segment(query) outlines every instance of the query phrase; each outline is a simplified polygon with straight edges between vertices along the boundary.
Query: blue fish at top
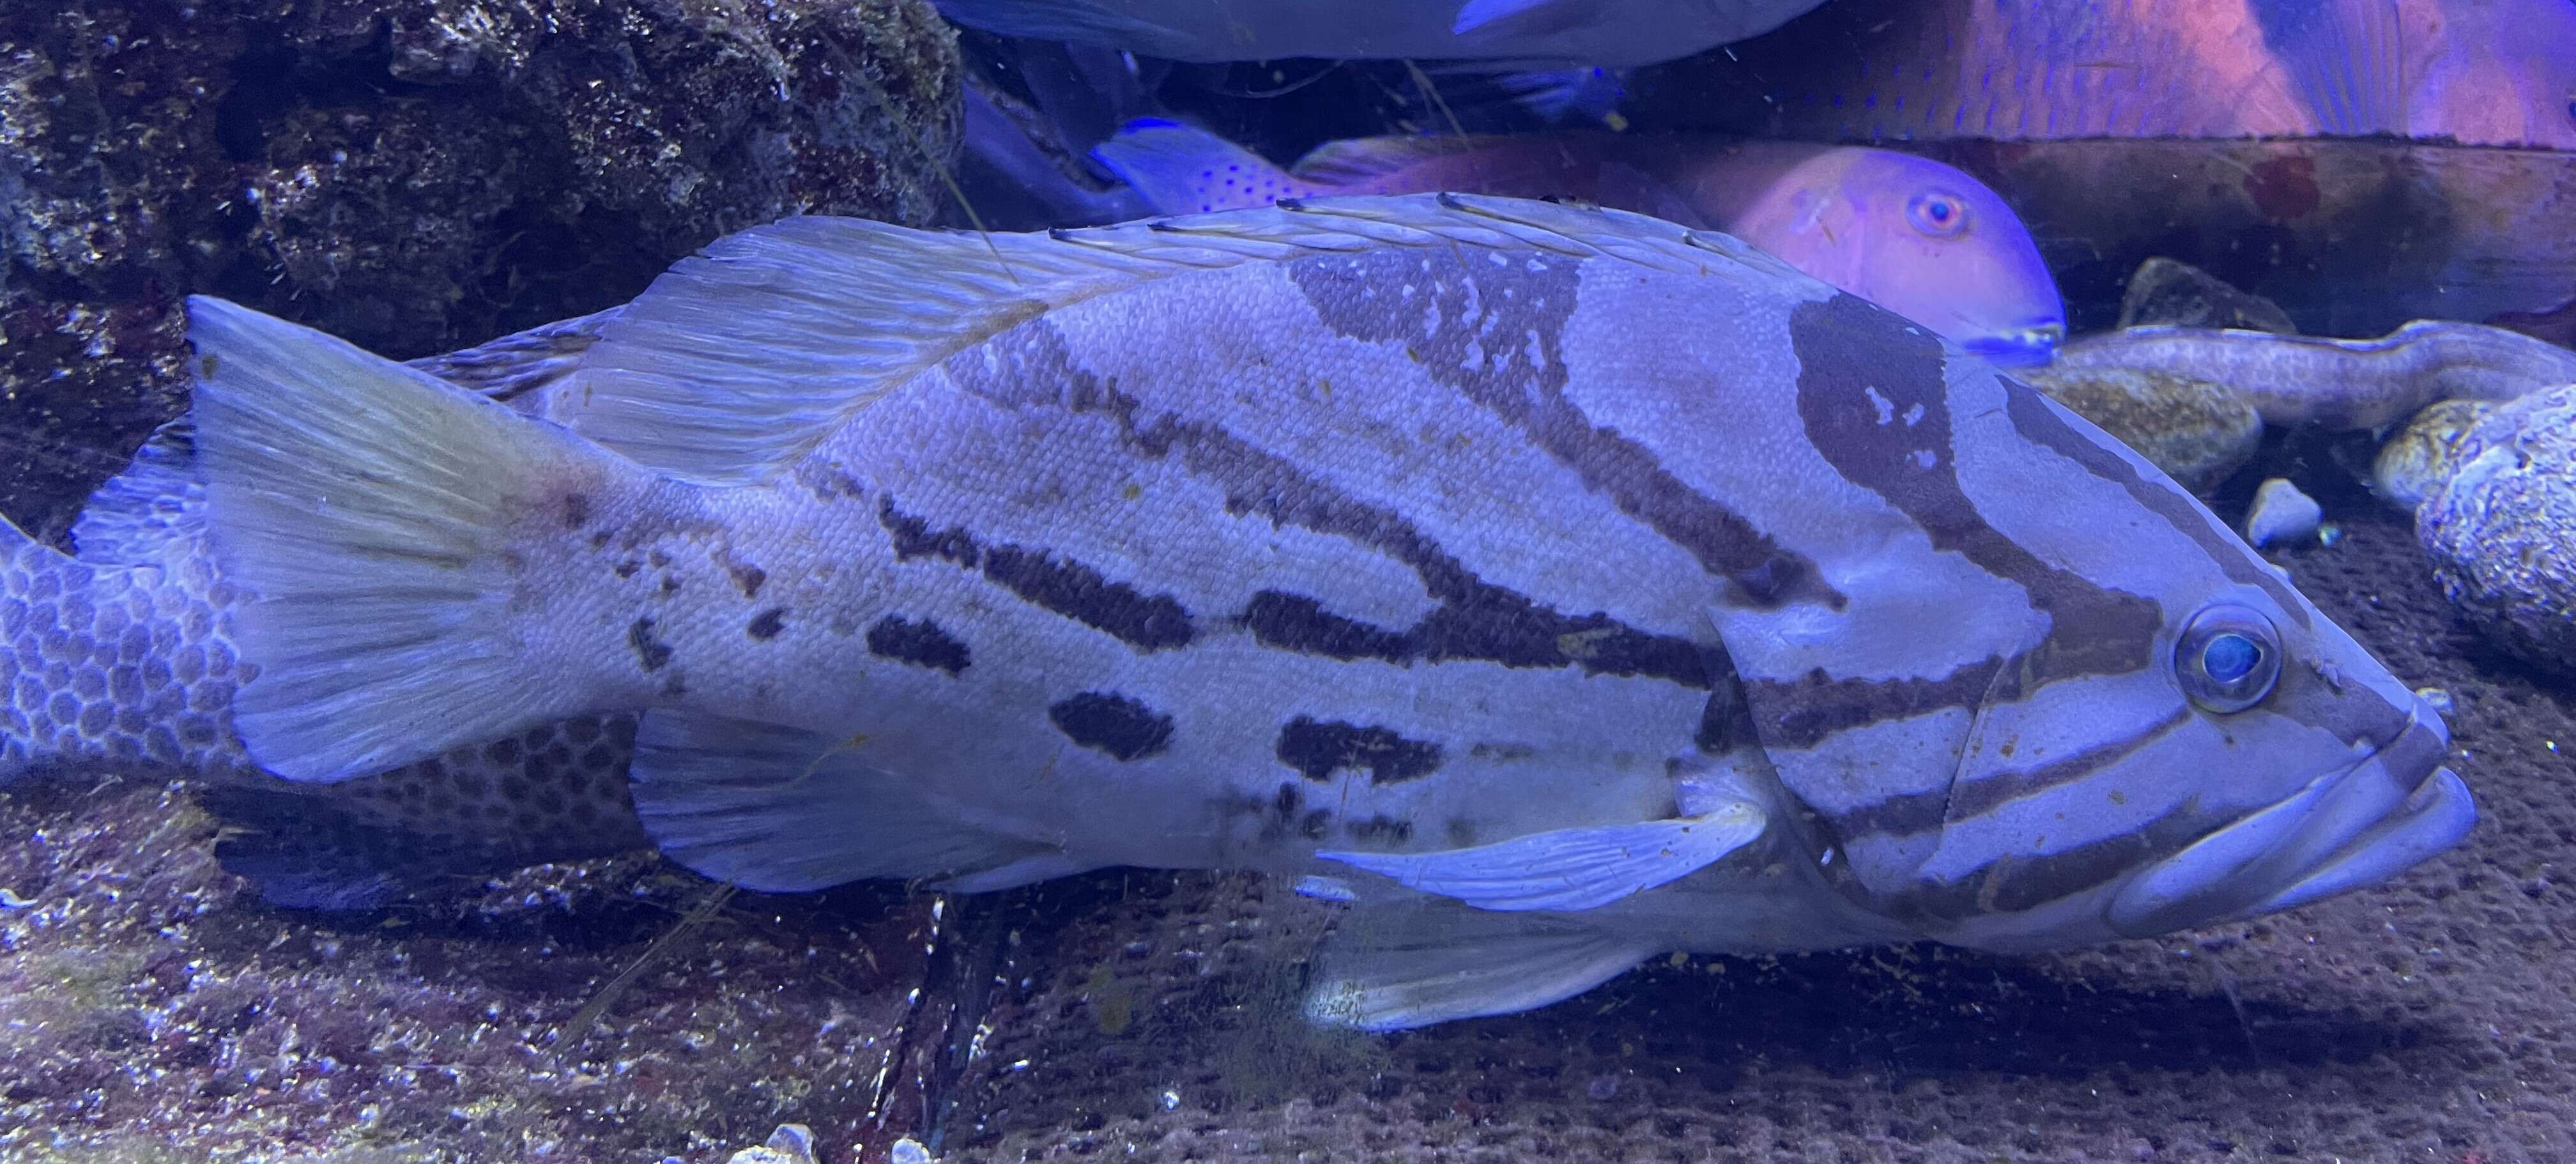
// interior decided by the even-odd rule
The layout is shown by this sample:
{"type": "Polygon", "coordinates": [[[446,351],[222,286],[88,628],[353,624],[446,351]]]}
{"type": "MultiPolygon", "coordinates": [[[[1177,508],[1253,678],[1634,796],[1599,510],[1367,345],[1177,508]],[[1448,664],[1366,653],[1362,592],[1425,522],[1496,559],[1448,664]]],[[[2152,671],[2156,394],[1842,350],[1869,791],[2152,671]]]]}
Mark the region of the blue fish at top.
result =
{"type": "Polygon", "coordinates": [[[1302,57],[1372,59],[1412,58],[1570,64],[1623,67],[1667,61],[1767,32],[1816,6],[1819,0],[1229,0],[936,0],[941,13],[959,23],[1010,36],[1093,45],[1175,60],[1217,62],[1302,57]]]}
{"type": "Polygon", "coordinates": [[[2477,144],[2576,149],[2576,1],[2555,0],[1842,0],[1675,79],[1679,101],[1703,108],[1712,79],[1738,78],[1741,87],[1718,86],[1724,108],[1709,128],[1849,140],[1960,138],[2035,139],[2108,136],[2237,138],[2383,134],[2477,144]]]}

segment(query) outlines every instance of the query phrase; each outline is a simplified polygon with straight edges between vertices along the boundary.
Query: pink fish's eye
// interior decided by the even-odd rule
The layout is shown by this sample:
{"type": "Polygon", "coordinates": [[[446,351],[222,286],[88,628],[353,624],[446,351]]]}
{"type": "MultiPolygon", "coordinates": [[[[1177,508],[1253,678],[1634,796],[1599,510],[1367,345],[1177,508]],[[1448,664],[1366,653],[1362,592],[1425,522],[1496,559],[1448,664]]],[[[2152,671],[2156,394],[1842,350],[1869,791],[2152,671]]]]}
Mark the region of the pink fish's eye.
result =
{"type": "Polygon", "coordinates": [[[1907,205],[1908,220],[1915,229],[1928,236],[1938,238],[1952,237],[1964,231],[1968,224],[1968,212],[1964,200],[1950,193],[1939,191],[1927,191],[1914,195],[1907,205]]]}

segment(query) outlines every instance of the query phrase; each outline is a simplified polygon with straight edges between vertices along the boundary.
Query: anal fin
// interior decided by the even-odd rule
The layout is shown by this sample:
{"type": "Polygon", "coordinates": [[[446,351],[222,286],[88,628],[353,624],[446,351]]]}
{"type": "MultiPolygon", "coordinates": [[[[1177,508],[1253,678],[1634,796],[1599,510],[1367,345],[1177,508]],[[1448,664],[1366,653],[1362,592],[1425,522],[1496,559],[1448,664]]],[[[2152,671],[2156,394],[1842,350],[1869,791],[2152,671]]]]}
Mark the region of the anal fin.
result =
{"type": "Polygon", "coordinates": [[[1305,1002],[1306,1017],[1317,1024],[1375,1031],[1399,1030],[1466,1018],[1515,1013],[1559,1002],[1616,977],[1659,952],[1651,943],[1562,919],[1480,912],[1445,901],[1418,899],[1367,901],[1355,906],[1321,951],[1318,977],[1305,1002]]]}
{"type": "Polygon", "coordinates": [[[1062,856],[1053,846],[976,827],[898,775],[870,765],[856,748],[804,729],[717,716],[654,712],[641,720],[632,775],[634,804],[647,834],[666,856],[704,875],[761,892],[802,892],[869,878],[931,878],[978,889],[1001,888],[1078,870],[1049,862],[1062,856]]]}
{"type": "Polygon", "coordinates": [[[1404,886],[1489,911],[1586,911],[1671,881],[1713,863],[1761,835],[1768,816],[1750,801],[1730,800],[1696,816],[1598,828],[1555,830],[1467,848],[1407,854],[1320,850],[1316,856],[1385,876],[1404,886]]]}

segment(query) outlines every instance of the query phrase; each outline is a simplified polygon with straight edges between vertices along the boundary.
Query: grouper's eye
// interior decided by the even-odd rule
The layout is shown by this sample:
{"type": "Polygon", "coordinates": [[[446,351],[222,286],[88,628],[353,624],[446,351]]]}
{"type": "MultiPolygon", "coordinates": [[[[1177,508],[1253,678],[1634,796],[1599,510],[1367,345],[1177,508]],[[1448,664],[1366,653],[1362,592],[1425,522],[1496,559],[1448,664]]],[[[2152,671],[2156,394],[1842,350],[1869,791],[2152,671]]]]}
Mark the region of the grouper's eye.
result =
{"type": "Polygon", "coordinates": [[[1968,226],[1968,210],[1965,200],[1946,191],[1932,190],[1914,194],[1907,206],[1907,215],[1910,224],[1921,233],[1934,238],[1952,237],[1963,231],[1968,226]]]}
{"type": "Polygon", "coordinates": [[[2244,606],[2223,604],[2206,607],[2193,617],[2176,645],[2175,664],[2179,681],[2188,698],[2203,709],[2224,715],[2258,705],[2272,690],[2280,673],[2280,648],[2277,632],[2267,617],[2244,606]]]}

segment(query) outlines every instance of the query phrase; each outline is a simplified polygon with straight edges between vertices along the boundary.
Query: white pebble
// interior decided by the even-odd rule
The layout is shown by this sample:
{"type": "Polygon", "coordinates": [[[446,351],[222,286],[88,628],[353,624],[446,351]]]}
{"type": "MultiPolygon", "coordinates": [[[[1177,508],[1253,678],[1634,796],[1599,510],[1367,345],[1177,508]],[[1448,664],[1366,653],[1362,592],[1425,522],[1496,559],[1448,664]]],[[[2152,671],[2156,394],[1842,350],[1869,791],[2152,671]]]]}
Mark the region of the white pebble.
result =
{"type": "Polygon", "coordinates": [[[2270,478],[2260,485],[2246,523],[2245,538],[2257,549],[2308,537],[2317,531],[2322,521],[2322,507],[2285,478],[2270,478]]]}
{"type": "Polygon", "coordinates": [[[891,1147],[889,1154],[889,1164],[933,1164],[933,1159],[924,1146],[908,1136],[897,1140],[891,1147]]]}
{"type": "Polygon", "coordinates": [[[815,1164],[814,1139],[809,1127],[799,1124],[781,1124],[763,1146],[739,1150],[729,1159],[728,1164],[815,1164]]]}

